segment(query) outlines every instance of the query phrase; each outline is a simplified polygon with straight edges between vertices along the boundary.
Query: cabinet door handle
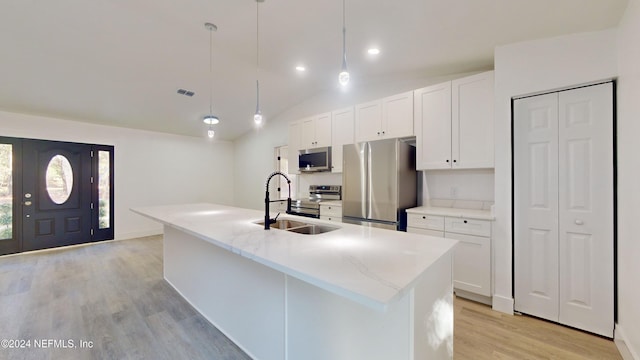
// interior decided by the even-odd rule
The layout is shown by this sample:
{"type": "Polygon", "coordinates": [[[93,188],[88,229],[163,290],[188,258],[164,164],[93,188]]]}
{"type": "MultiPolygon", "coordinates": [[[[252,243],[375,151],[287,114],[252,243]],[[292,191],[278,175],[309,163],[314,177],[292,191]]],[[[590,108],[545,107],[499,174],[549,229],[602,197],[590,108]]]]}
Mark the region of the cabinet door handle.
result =
{"type": "Polygon", "coordinates": [[[576,219],[575,222],[576,225],[583,225],[584,223],[582,220],[578,219],[576,219]]]}
{"type": "Polygon", "coordinates": [[[450,162],[448,158],[446,161],[448,164],[450,162]]]}
{"type": "Polygon", "coordinates": [[[458,160],[453,160],[454,163],[458,162],[456,161],[458,160]]]}

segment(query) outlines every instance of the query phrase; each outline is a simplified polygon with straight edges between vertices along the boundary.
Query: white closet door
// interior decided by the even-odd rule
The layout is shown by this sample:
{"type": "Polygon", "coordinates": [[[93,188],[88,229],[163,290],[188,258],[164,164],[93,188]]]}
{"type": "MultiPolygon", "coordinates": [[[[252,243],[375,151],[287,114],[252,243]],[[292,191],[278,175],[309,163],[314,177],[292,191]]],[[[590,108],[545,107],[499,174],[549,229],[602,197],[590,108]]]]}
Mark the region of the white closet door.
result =
{"type": "Polygon", "coordinates": [[[514,105],[514,231],[515,310],[554,321],[558,321],[559,282],[558,265],[558,93],[515,100],[514,105]]]}
{"type": "Polygon", "coordinates": [[[560,323],[609,337],[613,336],[614,297],[613,212],[613,116],[612,83],[559,92],[559,215],[560,307],[559,318],[560,323]]]}

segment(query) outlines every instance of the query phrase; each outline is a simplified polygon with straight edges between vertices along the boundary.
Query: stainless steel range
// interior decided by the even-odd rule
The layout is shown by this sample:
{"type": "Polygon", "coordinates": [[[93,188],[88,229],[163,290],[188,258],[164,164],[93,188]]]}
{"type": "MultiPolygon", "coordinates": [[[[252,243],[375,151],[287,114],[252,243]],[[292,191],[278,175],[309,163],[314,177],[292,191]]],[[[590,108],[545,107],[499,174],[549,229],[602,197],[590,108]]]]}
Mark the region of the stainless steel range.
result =
{"type": "Polygon", "coordinates": [[[319,218],[320,216],[320,202],[330,200],[342,200],[341,191],[342,187],[339,185],[309,185],[309,199],[297,200],[292,201],[291,210],[291,214],[310,217],[319,218]]]}

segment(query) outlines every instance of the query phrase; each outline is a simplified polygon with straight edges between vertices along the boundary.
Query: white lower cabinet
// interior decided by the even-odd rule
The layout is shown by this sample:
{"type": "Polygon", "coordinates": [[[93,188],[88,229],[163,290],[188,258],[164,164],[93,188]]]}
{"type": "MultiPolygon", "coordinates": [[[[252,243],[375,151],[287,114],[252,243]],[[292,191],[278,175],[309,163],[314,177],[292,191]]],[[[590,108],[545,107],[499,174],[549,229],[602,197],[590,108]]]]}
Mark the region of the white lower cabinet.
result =
{"type": "Polygon", "coordinates": [[[342,222],[342,206],[333,204],[329,205],[325,205],[321,204],[320,207],[320,218],[323,220],[342,222]]]}
{"type": "Polygon", "coordinates": [[[453,280],[457,296],[467,297],[473,300],[490,303],[491,291],[491,222],[487,220],[481,220],[464,218],[413,213],[407,213],[407,232],[454,239],[459,241],[454,250],[453,280]]]}
{"type": "Polygon", "coordinates": [[[491,294],[491,260],[490,246],[491,238],[485,237],[446,232],[444,237],[459,240],[454,253],[454,288],[489,297],[491,294]]]}
{"type": "Polygon", "coordinates": [[[412,227],[408,226],[407,228],[407,232],[433,236],[441,237],[445,237],[444,231],[439,231],[435,230],[427,229],[412,227]]]}

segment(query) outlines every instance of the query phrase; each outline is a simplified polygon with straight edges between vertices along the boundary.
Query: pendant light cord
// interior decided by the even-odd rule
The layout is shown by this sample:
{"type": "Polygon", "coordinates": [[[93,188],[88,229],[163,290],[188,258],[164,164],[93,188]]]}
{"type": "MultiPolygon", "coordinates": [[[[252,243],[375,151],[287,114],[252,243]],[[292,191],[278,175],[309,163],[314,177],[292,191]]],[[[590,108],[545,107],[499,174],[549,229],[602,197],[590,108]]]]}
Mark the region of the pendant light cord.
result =
{"type": "Polygon", "coordinates": [[[209,29],[210,35],[210,57],[209,61],[210,79],[210,108],[209,115],[213,116],[212,105],[213,82],[213,77],[212,62],[213,64],[212,57],[212,37],[213,29],[209,29]]]}
{"type": "Polygon", "coordinates": [[[260,102],[259,83],[260,56],[259,47],[259,5],[260,1],[256,1],[256,114],[260,109],[260,105],[259,107],[260,102]]]}
{"type": "Polygon", "coordinates": [[[346,66],[346,8],[345,4],[346,0],[343,0],[343,66],[346,66]]]}

